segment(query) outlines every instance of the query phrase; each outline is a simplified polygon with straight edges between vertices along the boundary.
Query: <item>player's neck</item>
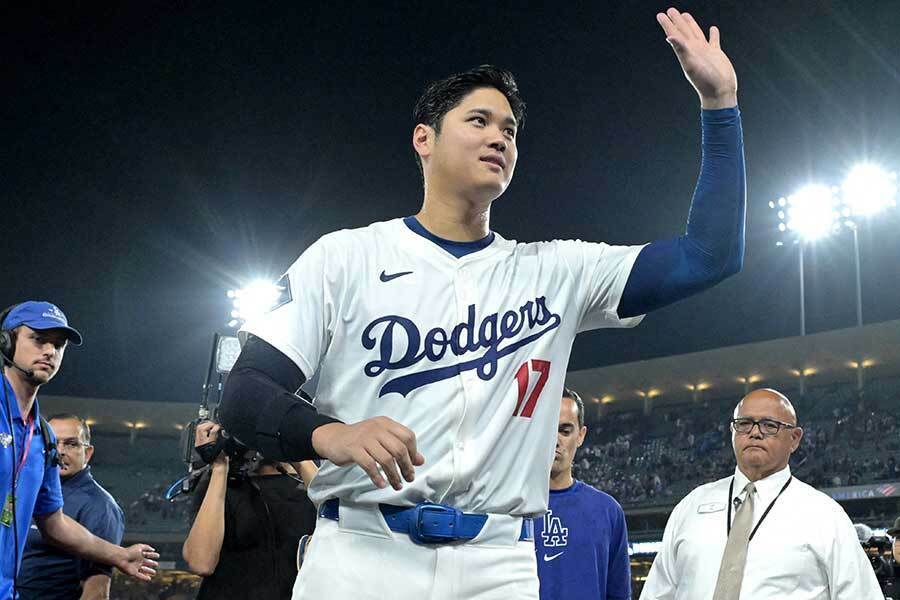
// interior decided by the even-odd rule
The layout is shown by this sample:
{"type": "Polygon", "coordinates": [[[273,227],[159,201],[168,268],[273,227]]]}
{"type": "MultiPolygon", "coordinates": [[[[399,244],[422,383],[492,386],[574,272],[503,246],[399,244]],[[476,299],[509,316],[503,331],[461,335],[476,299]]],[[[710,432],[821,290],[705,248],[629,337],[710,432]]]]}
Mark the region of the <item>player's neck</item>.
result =
{"type": "Polygon", "coordinates": [[[550,484],[549,489],[553,491],[563,490],[571,487],[574,483],[574,479],[571,470],[565,470],[555,474],[551,472],[550,484]]]}
{"type": "Polygon", "coordinates": [[[434,235],[447,240],[464,242],[481,240],[490,233],[490,203],[473,201],[450,194],[443,194],[433,189],[427,189],[421,210],[415,216],[425,229],[434,235]]]}
{"type": "Polygon", "coordinates": [[[4,368],[4,374],[12,389],[16,397],[21,415],[23,420],[27,420],[35,400],[38,387],[26,379],[25,375],[16,370],[8,366],[4,368]]]}

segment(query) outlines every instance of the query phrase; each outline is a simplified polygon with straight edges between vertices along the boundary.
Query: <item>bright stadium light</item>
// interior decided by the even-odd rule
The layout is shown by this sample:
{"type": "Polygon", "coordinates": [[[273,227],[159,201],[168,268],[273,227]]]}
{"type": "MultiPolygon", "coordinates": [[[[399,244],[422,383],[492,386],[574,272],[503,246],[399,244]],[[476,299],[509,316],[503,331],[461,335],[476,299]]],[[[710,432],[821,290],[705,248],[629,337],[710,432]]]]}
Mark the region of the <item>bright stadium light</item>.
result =
{"type": "Polygon", "coordinates": [[[896,205],[897,183],[897,173],[887,171],[874,163],[862,163],[852,168],[842,186],[843,202],[846,208],[845,216],[852,217],[870,217],[885,209],[896,205]]]}
{"type": "Polygon", "coordinates": [[[812,184],[802,188],[787,198],[786,225],[787,229],[796,233],[802,240],[809,241],[815,240],[831,234],[839,225],[838,199],[835,194],[836,189],[820,184],[812,184]]]}
{"type": "Polygon", "coordinates": [[[269,281],[259,279],[238,290],[229,290],[226,295],[233,300],[233,308],[230,313],[231,319],[228,323],[229,327],[236,327],[249,320],[262,315],[274,306],[280,297],[282,290],[278,285],[269,281]]]}

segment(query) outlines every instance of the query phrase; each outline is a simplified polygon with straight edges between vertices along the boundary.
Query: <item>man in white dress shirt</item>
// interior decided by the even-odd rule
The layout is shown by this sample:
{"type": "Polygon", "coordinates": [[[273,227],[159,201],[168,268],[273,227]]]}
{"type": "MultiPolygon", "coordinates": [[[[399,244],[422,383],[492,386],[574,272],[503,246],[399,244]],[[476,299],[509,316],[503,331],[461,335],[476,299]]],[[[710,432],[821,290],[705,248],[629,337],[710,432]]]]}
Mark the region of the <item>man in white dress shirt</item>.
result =
{"type": "Polygon", "coordinates": [[[762,389],[751,392],[738,403],[731,422],[732,442],[737,464],[734,475],[696,488],[676,506],[667,523],[660,552],[656,556],[640,598],[644,600],[882,600],[874,572],[860,546],[853,525],[843,509],[829,497],[791,476],[788,460],[804,436],[790,401],[776,390],[762,389]]]}

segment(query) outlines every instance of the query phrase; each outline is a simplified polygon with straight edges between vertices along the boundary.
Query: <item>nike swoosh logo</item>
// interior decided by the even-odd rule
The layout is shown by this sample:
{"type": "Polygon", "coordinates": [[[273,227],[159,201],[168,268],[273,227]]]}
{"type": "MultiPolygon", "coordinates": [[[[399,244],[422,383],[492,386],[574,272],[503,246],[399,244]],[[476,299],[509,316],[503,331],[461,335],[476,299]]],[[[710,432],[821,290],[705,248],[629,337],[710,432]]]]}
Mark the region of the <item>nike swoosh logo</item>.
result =
{"type": "Polygon", "coordinates": [[[413,273],[412,271],[400,272],[391,274],[387,274],[383,270],[380,275],[380,281],[384,282],[388,282],[397,278],[413,273]]]}
{"type": "Polygon", "coordinates": [[[544,562],[549,562],[557,558],[562,555],[565,551],[562,551],[558,553],[553,555],[544,555],[543,558],[544,562]]]}

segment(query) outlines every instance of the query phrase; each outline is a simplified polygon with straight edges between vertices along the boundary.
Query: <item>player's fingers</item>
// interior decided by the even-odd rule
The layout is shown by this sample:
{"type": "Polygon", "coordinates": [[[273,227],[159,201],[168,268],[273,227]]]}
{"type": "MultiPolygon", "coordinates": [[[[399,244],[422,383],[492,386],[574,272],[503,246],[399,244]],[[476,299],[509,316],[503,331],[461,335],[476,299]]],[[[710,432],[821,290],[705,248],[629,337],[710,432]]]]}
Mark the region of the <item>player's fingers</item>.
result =
{"type": "Polygon", "coordinates": [[[375,459],[391,485],[396,491],[402,489],[402,481],[394,457],[389,450],[380,444],[369,449],[369,454],[375,459]]]}
{"type": "Polygon", "coordinates": [[[406,445],[400,440],[393,436],[389,436],[382,440],[382,445],[392,454],[397,464],[404,479],[409,482],[414,481],[414,467],[412,462],[412,458],[406,445]]]}
{"type": "Polygon", "coordinates": [[[415,457],[412,463],[416,466],[420,466],[424,464],[425,462],[425,458],[421,453],[417,452],[415,457]]]}
{"type": "Polygon", "coordinates": [[[368,475],[375,486],[380,489],[384,488],[387,484],[384,478],[381,474],[378,468],[378,464],[374,458],[366,451],[362,449],[360,457],[355,457],[353,461],[368,475]]]}
{"type": "Polygon", "coordinates": [[[696,21],[690,13],[685,12],[681,13],[686,25],[689,32],[692,37],[706,41],[706,39],[702,30],[699,26],[696,21]]]}
{"type": "Polygon", "coordinates": [[[666,13],[681,35],[687,37],[692,37],[690,26],[682,14],[674,8],[669,8],[666,13]]]}
{"type": "Polygon", "coordinates": [[[663,29],[667,37],[677,34],[677,29],[668,16],[664,13],[658,13],[656,16],[658,22],[663,29]]]}
{"type": "MultiPolygon", "coordinates": [[[[408,428],[395,422],[391,431],[396,438],[404,445],[406,452],[406,457],[409,460],[410,466],[424,464],[420,462],[416,463],[416,458],[421,455],[418,453],[416,436],[414,432],[408,428]]],[[[412,481],[412,479],[407,479],[407,481],[412,481]]]]}
{"type": "Polygon", "coordinates": [[[712,26],[710,29],[709,39],[710,43],[714,48],[719,49],[721,48],[720,43],[720,34],[719,30],[716,26],[712,26]]]}

